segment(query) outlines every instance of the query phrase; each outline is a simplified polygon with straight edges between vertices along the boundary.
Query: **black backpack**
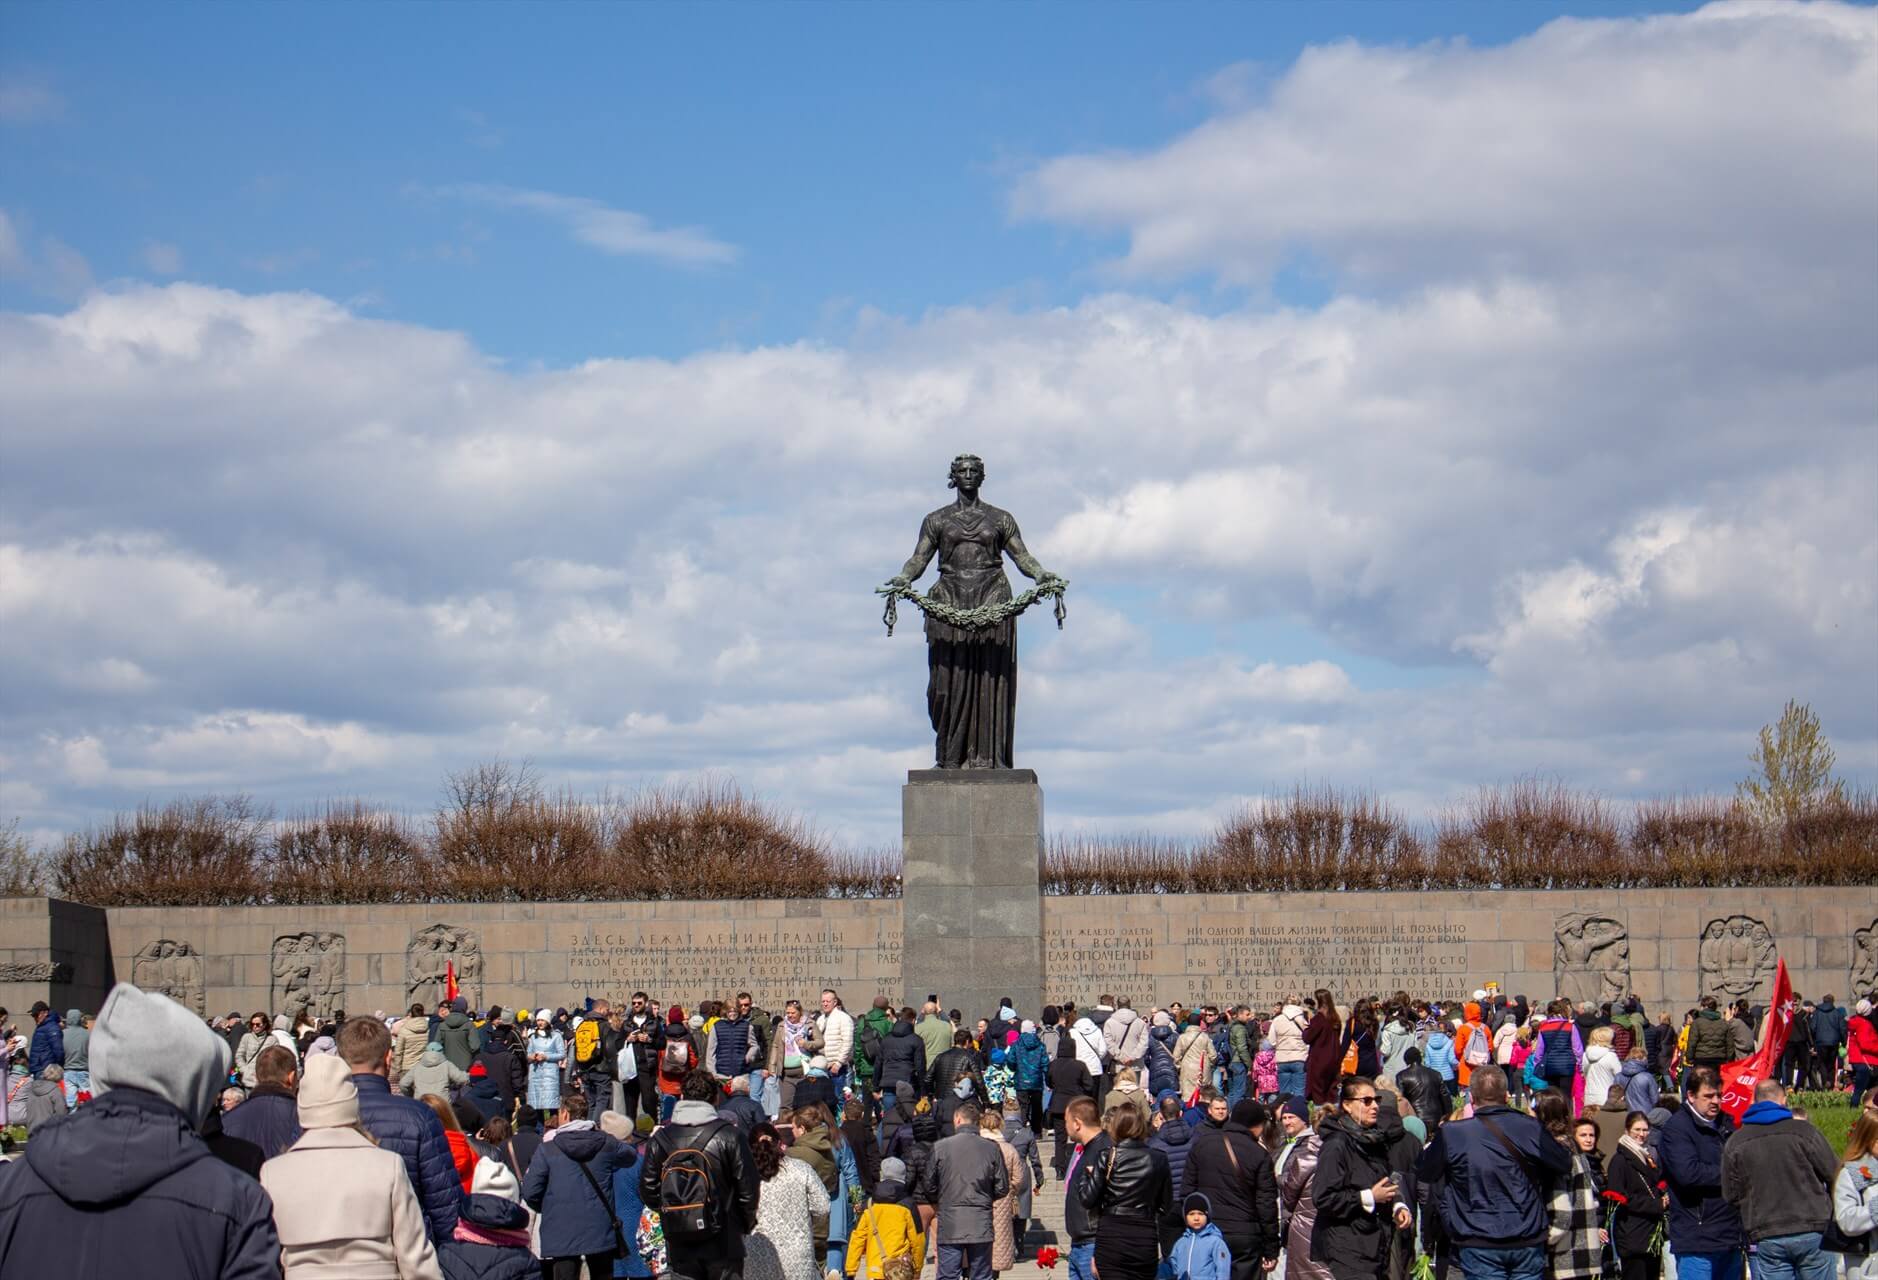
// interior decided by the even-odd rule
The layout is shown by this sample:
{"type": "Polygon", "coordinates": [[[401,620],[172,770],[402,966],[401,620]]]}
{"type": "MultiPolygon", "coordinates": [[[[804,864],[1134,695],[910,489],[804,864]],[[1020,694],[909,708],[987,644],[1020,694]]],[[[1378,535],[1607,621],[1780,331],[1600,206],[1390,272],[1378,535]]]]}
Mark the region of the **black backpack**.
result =
{"type": "Polygon", "coordinates": [[[673,1149],[667,1155],[660,1170],[658,1211],[664,1234],[669,1238],[685,1241],[718,1236],[722,1229],[721,1212],[712,1163],[705,1148],[724,1125],[723,1120],[701,1126],[672,1130],[673,1149]]]}
{"type": "Polygon", "coordinates": [[[878,1065],[883,1038],[878,1028],[871,1023],[863,1021],[858,1037],[858,1045],[861,1055],[870,1067],[878,1065]]]}

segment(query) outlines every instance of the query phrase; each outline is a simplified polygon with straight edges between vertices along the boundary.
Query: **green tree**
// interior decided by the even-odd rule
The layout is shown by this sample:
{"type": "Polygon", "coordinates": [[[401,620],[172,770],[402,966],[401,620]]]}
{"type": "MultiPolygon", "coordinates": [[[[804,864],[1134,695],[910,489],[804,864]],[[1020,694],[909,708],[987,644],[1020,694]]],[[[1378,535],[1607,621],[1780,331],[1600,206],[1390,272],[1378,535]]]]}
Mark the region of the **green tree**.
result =
{"type": "Polygon", "coordinates": [[[1782,823],[1819,809],[1845,805],[1844,783],[1832,777],[1836,756],[1821,730],[1819,719],[1806,704],[1789,700],[1778,723],[1761,727],[1757,748],[1750,757],[1758,772],[1736,785],[1736,802],[1763,823],[1782,823]]]}

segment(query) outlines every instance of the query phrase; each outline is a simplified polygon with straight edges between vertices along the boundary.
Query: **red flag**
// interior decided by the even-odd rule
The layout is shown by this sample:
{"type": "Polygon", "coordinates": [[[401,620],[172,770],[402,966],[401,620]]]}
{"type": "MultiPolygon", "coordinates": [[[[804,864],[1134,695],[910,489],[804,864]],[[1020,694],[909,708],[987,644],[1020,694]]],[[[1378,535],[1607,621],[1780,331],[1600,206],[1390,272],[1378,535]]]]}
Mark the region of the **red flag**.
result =
{"type": "Polygon", "coordinates": [[[1736,1123],[1753,1102],[1755,1086],[1773,1073],[1784,1052],[1789,1036],[1796,1008],[1784,959],[1780,959],[1777,966],[1773,996],[1764,1027],[1762,1041],[1757,1051],[1748,1057],[1727,1063],[1721,1067],[1722,1085],[1721,1107],[1736,1123]]]}
{"type": "Polygon", "coordinates": [[[446,988],[445,999],[454,1001],[459,994],[459,987],[456,976],[453,961],[446,961],[446,988]]]}

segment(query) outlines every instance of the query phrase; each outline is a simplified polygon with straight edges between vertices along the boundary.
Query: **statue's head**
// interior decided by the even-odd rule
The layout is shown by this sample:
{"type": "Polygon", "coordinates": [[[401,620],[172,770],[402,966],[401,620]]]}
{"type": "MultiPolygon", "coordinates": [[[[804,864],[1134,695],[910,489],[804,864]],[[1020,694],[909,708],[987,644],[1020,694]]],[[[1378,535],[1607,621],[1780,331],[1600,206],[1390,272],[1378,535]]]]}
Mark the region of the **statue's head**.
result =
{"type": "Polygon", "coordinates": [[[985,473],[983,461],[976,454],[959,454],[952,460],[948,488],[975,490],[981,486],[985,473]]]}

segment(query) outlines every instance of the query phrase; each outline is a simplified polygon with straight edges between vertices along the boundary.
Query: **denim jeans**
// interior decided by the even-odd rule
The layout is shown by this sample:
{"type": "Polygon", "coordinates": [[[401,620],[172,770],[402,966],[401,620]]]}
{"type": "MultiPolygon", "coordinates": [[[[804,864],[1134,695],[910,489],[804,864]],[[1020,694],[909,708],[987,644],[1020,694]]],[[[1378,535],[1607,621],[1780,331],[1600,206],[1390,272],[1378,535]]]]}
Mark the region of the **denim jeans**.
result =
{"type": "Polygon", "coordinates": [[[1750,1258],[1754,1280],[1833,1280],[1837,1273],[1836,1257],[1821,1250],[1821,1233],[1804,1233],[1763,1239],[1756,1244],[1750,1258]]]}
{"type": "Polygon", "coordinates": [[[1229,1104],[1236,1104],[1246,1096],[1247,1086],[1247,1067],[1242,1063],[1235,1062],[1229,1064],[1228,1073],[1227,1097],[1229,1104]]]}
{"type": "Polygon", "coordinates": [[[1305,1065],[1302,1061],[1280,1063],[1276,1064],[1278,1087],[1279,1093],[1297,1097],[1303,1096],[1305,1091],[1305,1065]]]}
{"type": "Polygon", "coordinates": [[[1741,1280],[1743,1265],[1743,1256],[1739,1249],[1716,1253],[1678,1252],[1676,1256],[1677,1273],[1681,1280],[1741,1280]]]}
{"type": "Polygon", "coordinates": [[[1093,1258],[1095,1243],[1093,1238],[1080,1242],[1072,1242],[1067,1253],[1069,1276],[1069,1280],[1095,1280],[1093,1258]]]}
{"type": "MultiPolygon", "coordinates": [[[[947,1244],[942,1241],[938,1246],[938,1280],[959,1280],[962,1275],[969,1276],[969,1280],[992,1280],[991,1262],[992,1242],[947,1244]]],[[[1088,1247],[1093,1256],[1093,1241],[1088,1247]]]]}
{"type": "Polygon", "coordinates": [[[1500,1248],[1464,1247],[1458,1250],[1458,1261],[1465,1280],[1542,1280],[1546,1273],[1546,1252],[1543,1246],[1500,1248]]]}

